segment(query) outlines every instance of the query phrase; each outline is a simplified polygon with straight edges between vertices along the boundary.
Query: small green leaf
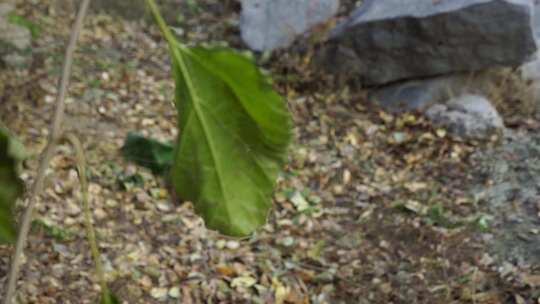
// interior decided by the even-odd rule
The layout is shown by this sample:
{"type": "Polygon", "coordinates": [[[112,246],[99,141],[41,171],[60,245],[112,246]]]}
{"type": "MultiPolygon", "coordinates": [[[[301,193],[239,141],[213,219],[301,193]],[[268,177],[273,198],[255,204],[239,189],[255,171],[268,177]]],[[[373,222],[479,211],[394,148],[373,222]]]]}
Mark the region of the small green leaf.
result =
{"type": "Polygon", "coordinates": [[[41,33],[41,27],[37,24],[22,16],[15,14],[9,14],[8,19],[10,23],[14,24],[27,28],[30,32],[33,39],[37,39],[41,33]]]}
{"type": "Polygon", "coordinates": [[[75,237],[75,233],[60,226],[55,225],[50,223],[46,220],[42,219],[36,219],[32,221],[32,228],[37,229],[42,229],[47,235],[56,239],[60,241],[70,241],[75,237]]]}
{"type": "Polygon", "coordinates": [[[123,190],[129,190],[135,187],[143,187],[145,183],[144,178],[139,174],[138,173],[134,174],[125,176],[123,175],[118,177],[118,182],[120,186],[123,190]]]}
{"type": "Polygon", "coordinates": [[[454,229],[459,227],[463,225],[463,222],[454,220],[450,217],[446,213],[442,204],[443,203],[439,203],[429,208],[426,217],[428,224],[440,226],[445,228],[454,229]]]}
{"type": "Polygon", "coordinates": [[[110,291],[109,289],[106,289],[102,291],[101,295],[100,304],[120,304],[120,302],[117,296],[110,291]]]}
{"type": "Polygon", "coordinates": [[[122,154],[127,160],[132,161],[141,166],[150,169],[155,174],[162,174],[168,171],[172,163],[174,149],[172,145],[165,143],[133,133],[129,133],[121,150],[122,154]]]}
{"type": "Polygon", "coordinates": [[[326,245],[326,241],[322,240],[320,240],[310,248],[307,253],[308,257],[310,257],[314,259],[316,259],[320,258],[321,255],[327,244],[326,245]]]}
{"type": "Polygon", "coordinates": [[[19,178],[17,172],[17,166],[23,155],[21,145],[10,137],[6,131],[0,128],[0,243],[10,243],[14,241],[16,237],[15,221],[13,211],[17,198],[22,194],[23,188],[23,183],[19,178]]]}
{"type": "Polygon", "coordinates": [[[476,224],[479,230],[483,232],[489,232],[490,230],[490,220],[487,216],[483,215],[482,215],[478,217],[476,221],[476,224]]]}

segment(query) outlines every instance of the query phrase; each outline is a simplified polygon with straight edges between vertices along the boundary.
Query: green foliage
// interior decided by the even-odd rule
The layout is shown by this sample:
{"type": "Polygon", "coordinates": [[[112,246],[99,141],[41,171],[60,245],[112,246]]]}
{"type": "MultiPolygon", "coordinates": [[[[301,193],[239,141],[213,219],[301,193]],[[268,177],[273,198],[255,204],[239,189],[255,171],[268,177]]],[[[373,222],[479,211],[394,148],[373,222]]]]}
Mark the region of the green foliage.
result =
{"type": "Polygon", "coordinates": [[[135,173],[137,174],[133,174],[125,176],[119,176],[118,179],[118,183],[120,187],[124,190],[129,190],[135,187],[143,187],[145,182],[143,176],[139,175],[141,174],[135,173]]]}
{"type": "Polygon", "coordinates": [[[8,17],[8,21],[13,24],[19,25],[26,28],[30,31],[32,38],[34,39],[38,38],[41,32],[41,27],[37,24],[22,16],[15,14],[10,14],[8,17]]]}
{"type": "Polygon", "coordinates": [[[102,304],[120,304],[120,302],[117,296],[110,291],[109,289],[106,289],[102,291],[100,301],[99,303],[102,304]]]}
{"type": "Polygon", "coordinates": [[[480,231],[484,232],[488,232],[491,230],[490,223],[490,219],[488,216],[484,215],[480,215],[476,220],[475,222],[476,226],[480,231]]]}
{"type": "Polygon", "coordinates": [[[285,105],[279,96],[273,91],[257,68],[246,58],[227,49],[187,48],[177,44],[171,44],[174,76],[176,81],[176,97],[180,134],[172,172],[172,181],[179,195],[194,202],[197,212],[203,216],[208,226],[230,235],[240,236],[248,234],[265,222],[267,213],[271,203],[271,193],[278,173],[286,157],[286,152],[289,141],[290,121],[285,105]]]}
{"type": "Polygon", "coordinates": [[[286,158],[286,154],[291,135],[291,121],[284,101],[272,88],[268,80],[248,58],[230,49],[220,48],[187,47],[179,43],[168,29],[152,1],[148,1],[156,19],[169,44],[176,87],[176,104],[178,111],[178,126],[180,131],[171,172],[172,181],[179,196],[194,203],[197,213],[203,217],[208,227],[233,236],[245,236],[264,223],[271,204],[271,195],[276,178],[286,158]]]}
{"type": "Polygon", "coordinates": [[[74,232],[68,230],[56,225],[52,224],[45,220],[41,219],[36,219],[32,221],[32,228],[42,230],[47,235],[56,239],[60,241],[68,241],[72,240],[75,236],[74,232]]]}
{"type": "Polygon", "coordinates": [[[150,169],[155,174],[162,174],[168,171],[172,163],[173,157],[173,146],[169,144],[160,142],[134,133],[129,133],[121,150],[122,154],[126,159],[134,162],[139,165],[150,169]]]}
{"type": "Polygon", "coordinates": [[[16,236],[15,222],[14,218],[13,209],[17,198],[22,194],[23,188],[23,182],[18,178],[17,169],[17,165],[23,154],[20,145],[10,137],[6,131],[0,128],[0,243],[10,243],[14,241],[16,236]]]}
{"type": "Polygon", "coordinates": [[[438,203],[427,210],[426,220],[428,224],[440,226],[446,228],[452,229],[460,227],[464,224],[462,221],[457,221],[451,218],[447,213],[441,203],[438,203]]]}

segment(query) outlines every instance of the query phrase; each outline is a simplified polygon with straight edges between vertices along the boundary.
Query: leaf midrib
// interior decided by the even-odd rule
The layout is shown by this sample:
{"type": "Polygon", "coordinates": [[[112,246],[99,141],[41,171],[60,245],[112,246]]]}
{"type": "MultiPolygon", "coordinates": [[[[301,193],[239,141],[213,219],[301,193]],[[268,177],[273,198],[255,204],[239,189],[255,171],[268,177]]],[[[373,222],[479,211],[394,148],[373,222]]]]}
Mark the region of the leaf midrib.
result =
{"type": "MultiPolygon", "coordinates": [[[[236,98],[241,99],[241,96],[237,92],[234,87],[233,82],[226,74],[220,72],[216,72],[215,66],[210,65],[199,57],[196,53],[191,51],[191,50],[186,48],[182,50],[189,54],[192,58],[196,59],[197,62],[215,75],[224,80],[231,88],[232,93],[234,94],[236,98]]],[[[261,170],[270,183],[272,183],[272,179],[269,175],[264,169],[260,163],[260,159],[258,158],[257,154],[253,154],[252,157],[257,165],[261,170]]],[[[245,141],[233,132],[229,132],[232,137],[236,137],[238,142],[248,148],[250,148],[245,141]]],[[[251,117],[250,111],[248,110],[243,102],[240,102],[240,105],[245,112],[251,117]]],[[[207,112],[213,116],[210,110],[207,112]]],[[[256,120],[253,121],[257,124],[259,123],[256,120]]]]}
{"type": "MultiPolygon", "coordinates": [[[[215,166],[218,177],[218,183],[222,194],[225,200],[229,202],[229,197],[227,193],[226,188],[223,183],[223,176],[221,169],[217,160],[217,155],[216,150],[211,140],[209,140],[210,136],[210,132],[198,103],[198,101],[200,98],[197,93],[194,85],[192,81],[186,64],[182,56],[179,51],[181,47],[183,52],[184,45],[177,44],[179,45],[174,45],[171,43],[170,47],[179,64],[182,73],[186,82],[186,85],[190,94],[192,97],[192,105],[198,120],[202,127],[205,139],[209,148],[211,156],[215,166]]],[[[228,203],[224,204],[227,214],[227,218],[231,219],[231,214],[227,204],[228,203]]]]}

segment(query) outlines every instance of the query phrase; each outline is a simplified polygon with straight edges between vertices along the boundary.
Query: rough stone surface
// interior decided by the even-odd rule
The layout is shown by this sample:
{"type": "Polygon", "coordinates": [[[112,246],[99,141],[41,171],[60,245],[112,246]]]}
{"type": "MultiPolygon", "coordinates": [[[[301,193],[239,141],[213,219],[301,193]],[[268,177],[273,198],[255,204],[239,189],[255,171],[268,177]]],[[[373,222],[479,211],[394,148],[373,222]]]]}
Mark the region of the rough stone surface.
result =
{"type": "Polygon", "coordinates": [[[538,189],[540,182],[540,137],[537,131],[526,133],[509,131],[500,145],[480,151],[471,156],[472,169],[471,176],[477,177],[477,181],[472,181],[470,192],[473,197],[484,206],[492,217],[489,222],[491,228],[492,236],[488,243],[489,252],[501,260],[522,266],[533,265],[540,266],[540,234],[535,232],[540,226],[540,218],[538,214],[540,206],[540,193],[538,189]],[[490,183],[486,183],[489,179],[490,183]]]}
{"type": "Polygon", "coordinates": [[[431,79],[414,81],[407,81],[380,88],[372,91],[369,96],[371,100],[388,111],[394,113],[398,113],[408,111],[421,111],[434,104],[442,102],[455,95],[457,83],[460,77],[454,76],[444,76],[431,79]]]}
{"type": "Polygon", "coordinates": [[[444,126],[452,133],[461,137],[470,138],[486,139],[495,134],[500,134],[504,129],[504,124],[500,116],[497,111],[485,97],[478,95],[467,94],[452,99],[445,104],[437,104],[430,107],[426,112],[426,116],[434,122],[434,124],[444,126]]]}
{"type": "Polygon", "coordinates": [[[539,39],[540,37],[540,1],[536,0],[533,0],[534,4],[534,18],[533,22],[536,35],[537,39],[539,39]]]}
{"type": "Polygon", "coordinates": [[[402,0],[388,0],[384,1],[368,0],[353,13],[348,21],[333,29],[331,42],[324,54],[327,66],[335,72],[352,75],[365,85],[379,85],[405,79],[425,77],[463,71],[474,71],[495,66],[518,66],[529,58],[537,50],[532,20],[534,7],[531,0],[454,0],[450,1],[402,0]]]}
{"type": "Polygon", "coordinates": [[[29,56],[25,56],[24,52],[28,50],[31,45],[31,33],[29,29],[9,22],[8,16],[14,9],[14,5],[10,3],[0,3],[0,55],[1,61],[7,65],[15,67],[27,64],[29,60],[29,56]]]}
{"type": "Polygon", "coordinates": [[[240,25],[242,38],[247,45],[252,49],[258,51],[272,50],[277,48],[286,47],[291,44],[298,35],[302,34],[317,24],[326,21],[337,13],[339,6],[339,0],[243,0],[240,25]]]}
{"type": "Polygon", "coordinates": [[[369,94],[370,100],[390,112],[397,113],[408,111],[424,111],[432,105],[445,102],[455,96],[459,96],[469,94],[487,96],[494,101],[506,100],[505,96],[511,96],[512,98],[525,97],[529,95],[521,94],[521,90],[528,90],[527,86],[514,72],[511,68],[496,68],[479,72],[471,73],[461,73],[442,76],[418,80],[413,80],[400,82],[372,89],[369,94]],[[517,92],[507,92],[504,90],[516,90],[517,88],[520,92],[519,97],[517,92]]]}
{"type": "Polygon", "coordinates": [[[522,65],[519,69],[522,78],[527,81],[536,81],[540,80],[540,59],[537,53],[532,60],[522,65]]]}

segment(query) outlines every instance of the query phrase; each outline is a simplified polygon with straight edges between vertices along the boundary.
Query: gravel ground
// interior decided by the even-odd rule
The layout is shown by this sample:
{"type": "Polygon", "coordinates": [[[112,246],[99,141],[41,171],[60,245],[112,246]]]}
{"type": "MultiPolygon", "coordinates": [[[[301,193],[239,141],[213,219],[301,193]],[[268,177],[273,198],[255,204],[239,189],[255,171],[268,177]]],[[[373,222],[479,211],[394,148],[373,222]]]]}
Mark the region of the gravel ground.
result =
{"type": "MultiPolygon", "coordinates": [[[[540,280],[536,271],[537,257],[521,261],[505,249],[515,245],[503,242],[507,225],[502,222],[498,205],[492,205],[487,186],[501,184],[506,173],[491,167],[504,159],[515,176],[511,193],[522,183],[536,190],[538,175],[536,168],[537,146],[525,139],[500,151],[496,143],[465,142],[447,135],[444,130],[435,129],[416,113],[393,116],[367,105],[362,91],[332,85],[332,80],[309,64],[317,46],[300,42],[289,51],[277,53],[259,62],[274,75],[276,88],[286,97],[295,121],[295,141],[274,196],[275,205],[267,225],[245,240],[225,238],[207,229],[190,204],[171,200],[164,179],[121,159],[119,151],[128,132],[133,131],[165,141],[173,140],[180,131],[176,129],[172,82],[165,45],[154,26],[95,13],[88,18],[76,59],[67,112],[66,130],[77,134],[83,141],[89,165],[91,203],[109,286],[126,303],[537,303],[540,280]],[[506,149],[518,154],[517,158],[507,157],[506,149]]],[[[84,233],[74,155],[70,145],[60,145],[47,176],[47,188],[40,197],[18,290],[22,303],[96,303],[99,291],[84,233]]],[[[0,72],[0,119],[19,135],[31,154],[22,171],[26,184],[30,184],[36,171],[38,154],[45,144],[64,49],[73,15],[57,2],[20,1],[17,12],[43,27],[34,44],[34,64],[25,70],[0,72]]],[[[207,9],[217,5],[211,1],[201,1],[196,13],[188,13],[178,26],[184,41],[228,41],[230,45],[241,47],[234,24],[238,8],[232,1],[227,10],[207,9]]],[[[526,231],[537,223],[535,201],[524,212],[502,211],[526,219],[528,226],[520,228],[532,240],[524,250],[535,250],[536,234],[526,231]]],[[[12,247],[0,245],[0,293],[3,289],[12,247]]]]}

